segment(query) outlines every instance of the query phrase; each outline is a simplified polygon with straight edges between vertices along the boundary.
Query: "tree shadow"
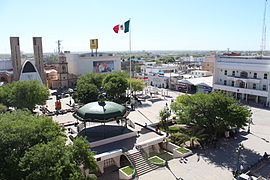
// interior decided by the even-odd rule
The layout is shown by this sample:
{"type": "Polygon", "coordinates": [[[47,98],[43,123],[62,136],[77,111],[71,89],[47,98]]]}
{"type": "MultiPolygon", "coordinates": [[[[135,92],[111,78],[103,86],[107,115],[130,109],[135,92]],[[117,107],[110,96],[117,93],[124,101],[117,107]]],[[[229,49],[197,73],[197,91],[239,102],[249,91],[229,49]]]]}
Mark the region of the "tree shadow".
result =
{"type": "Polygon", "coordinates": [[[145,103],[140,104],[137,108],[146,108],[151,106],[152,105],[145,103]]]}
{"type": "Polygon", "coordinates": [[[154,98],[147,100],[153,103],[161,101],[164,101],[164,99],[160,98],[154,98]]]}
{"type": "Polygon", "coordinates": [[[244,135],[248,135],[244,132],[240,132],[236,139],[221,139],[217,144],[216,148],[209,146],[211,147],[206,147],[202,149],[199,149],[192,151],[195,152],[200,156],[207,162],[215,164],[217,166],[228,169],[232,171],[236,171],[240,166],[241,164],[244,169],[250,168],[249,167],[257,162],[262,156],[254,150],[250,149],[244,147],[244,148],[240,150],[240,153],[237,152],[237,149],[242,141],[247,139],[244,135]],[[238,155],[239,157],[239,165],[237,168],[238,160],[238,155]]]}

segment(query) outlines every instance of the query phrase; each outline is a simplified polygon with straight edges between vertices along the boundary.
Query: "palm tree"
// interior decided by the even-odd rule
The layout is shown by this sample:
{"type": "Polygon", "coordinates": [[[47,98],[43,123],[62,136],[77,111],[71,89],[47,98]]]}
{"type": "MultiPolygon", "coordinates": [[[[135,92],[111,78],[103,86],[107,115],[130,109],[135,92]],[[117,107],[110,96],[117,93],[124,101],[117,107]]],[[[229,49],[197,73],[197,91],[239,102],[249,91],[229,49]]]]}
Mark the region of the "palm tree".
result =
{"type": "Polygon", "coordinates": [[[194,148],[197,143],[200,147],[201,146],[201,142],[205,140],[205,138],[209,136],[209,135],[205,133],[205,129],[201,127],[196,126],[192,126],[190,129],[190,131],[187,135],[189,136],[190,148],[194,148]]]}
{"type": "Polygon", "coordinates": [[[167,132],[168,128],[168,124],[167,121],[171,114],[168,108],[164,108],[164,109],[160,111],[159,115],[161,120],[161,124],[164,130],[167,132]]]}

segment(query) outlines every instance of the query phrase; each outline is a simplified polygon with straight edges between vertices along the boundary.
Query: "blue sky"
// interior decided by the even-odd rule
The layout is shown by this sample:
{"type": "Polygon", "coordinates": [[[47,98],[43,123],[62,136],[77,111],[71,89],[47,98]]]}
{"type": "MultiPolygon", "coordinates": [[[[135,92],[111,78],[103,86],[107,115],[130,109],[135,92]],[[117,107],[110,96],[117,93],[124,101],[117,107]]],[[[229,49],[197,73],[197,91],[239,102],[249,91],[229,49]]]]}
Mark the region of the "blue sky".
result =
{"type": "MultiPolygon", "coordinates": [[[[56,40],[62,40],[63,50],[78,51],[89,51],[89,39],[99,39],[99,51],[120,51],[129,49],[128,43],[128,34],[121,33],[116,35],[112,29],[114,25],[123,23],[131,17],[131,24],[132,50],[225,50],[229,48],[232,50],[256,50],[260,49],[263,12],[265,0],[195,0],[191,1],[185,0],[95,0],[45,0],[41,1],[35,0],[0,0],[0,53],[10,53],[9,36],[20,36],[21,50],[28,53],[32,51],[32,36],[43,36],[43,52],[53,52],[56,48],[56,40]]],[[[270,9],[268,3],[267,19],[265,19],[269,28],[270,16],[270,9]]],[[[270,38],[267,37],[266,48],[269,49],[270,38]]],[[[269,37],[269,31],[266,32],[269,37]]]]}

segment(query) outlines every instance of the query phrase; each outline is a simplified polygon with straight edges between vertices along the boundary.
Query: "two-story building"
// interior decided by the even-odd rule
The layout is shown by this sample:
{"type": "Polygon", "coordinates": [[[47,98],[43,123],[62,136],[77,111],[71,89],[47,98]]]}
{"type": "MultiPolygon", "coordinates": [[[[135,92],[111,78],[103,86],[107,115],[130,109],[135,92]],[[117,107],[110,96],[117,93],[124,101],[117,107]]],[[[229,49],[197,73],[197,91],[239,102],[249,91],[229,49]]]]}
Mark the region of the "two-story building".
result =
{"type": "Polygon", "coordinates": [[[256,103],[264,105],[269,106],[270,96],[269,86],[270,82],[270,57],[240,56],[216,56],[213,81],[213,90],[221,90],[229,93],[234,96],[238,99],[244,101],[248,103],[256,103]]]}

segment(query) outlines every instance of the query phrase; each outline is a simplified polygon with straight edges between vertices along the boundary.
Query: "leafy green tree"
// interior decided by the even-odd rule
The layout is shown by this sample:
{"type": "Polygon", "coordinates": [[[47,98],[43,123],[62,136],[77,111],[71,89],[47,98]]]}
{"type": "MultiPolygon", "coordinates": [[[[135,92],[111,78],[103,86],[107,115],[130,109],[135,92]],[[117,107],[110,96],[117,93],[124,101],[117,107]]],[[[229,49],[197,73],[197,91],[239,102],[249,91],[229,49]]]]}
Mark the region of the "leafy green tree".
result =
{"type": "Polygon", "coordinates": [[[7,107],[5,105],[1,104],[0,105],[0,113],[6,112],[7,111],[7,107]]]}
{"type": "Polygon", "coordinates": [[[144,89],[145,85],[146,85],[144,81],[140,79],[135,79],[131,78],[133,79],[128,79],[128,84],[130,85],[131,82],[132,90],[136,92],[137,91],[142,91],[144,89]]]}
{"type": "Polygon", "coordinates": [[[102,85],[102,81],[105,75],[101,73],[85,73],[84,75],[80,76],[80,77],[77,82],[77,90],[74,94],[73,97],[77,103],[78,102],[85,104],[91,102],[97,101],[98,99],[98,95],[100,94],[99,89],[100,89],[102,85]]]}
{"type": "Polygon", "coordinates": [[[95,73],[90,72],[86,73],[80,76],[80,77],[77,82],[77,86],[79,84],[93,84],[98,88],[100,88],[102,86],[102,82],[105,76],[105,74],[101,73],[95,73]]]}
{"type": "Polygon", "coordinates": [[[73,98],[74,98],[76,102],[80,102],[81,103],[86,104],[90,102],[93,102],[98,100],[98,95],[100,94],[98,88],[94,84],[80,83],[78,84],[77,85],[77,91],[74,93],[73,98]]]}
{"type": "Polygon", "coordinates": [[[46,144],[40,143],[30,148],[21,159],[19,165],[26,174],[26,179],[85,179],[86,175],[83,173],[81,173],[79,166],[83,165],[84,169],[86,168],[90,168],[90,170],[96,170],[97,166],[95,160],[94,160],[92,151],[89,150],[89,147],[82,138],[76,138],[73,145],[65,146],[65,139],[56,139],[46,144]]]}
{"type": "Polygon", "coordinates": [[[179,117],[181,123],[192,125],[196,125],[202,129],[205,129],[205,133],[209,134],[212,138],[216,138],[219,134],[223,134],[229,127],[233,127],[242,128],[248,124],[248,120],[251,115],[250,109],[246,106],[239,105],[236,100],[232,97],[224,93],[220,92],[213,92],[208,94],[198,93],[192,96],[188,95],[182,95],[177,97],[176,102],[172,103],[171,106],[172,110],[174,110],[179,117]]]}
{"type": "Polygon", "coordinates": [[[160,60],[164,62],[162,63],[168,63],[175,62],[175,61],[174,57],[169,56],[170,57],[161,58],[160,60]]]}
{"type": "Polygon", "coordinates": [[[48,142],[47,144],[41,143],[35,145],[26,151],[24,155],[20,160],[19,165],[21,169],[25,174],[26,179],[45,179],[43,180],[50,179],[81,179],[81,174],[79,169],[73,161],[72,163],[71,155],[68,148],[65,145],[65,141],[62,139],[58,139],[48,142]]]}
{"type": "Polygon", "coordinates": [[[107,95],[112,98],[116,98],[123,94],[126,90],[128,86],[128,83],[127,78],[123,75],[126,73],[118,72],[111,72],[113,73],[108,73],[104,79],[103,80],[103,84],[104,90],[105,90],[107,95]]]}
{"type": "Polygon", "coordinates": [[[97,169],[96,164],[93,157],[93,153],[85,142],[86,140],[81,138],[75,139],[73,145],[65,145],[66,139],[64,128],[57,123],[52,121],[51,117],[40,115],[34,115],[27,111],[18,110],[16,111],[0,114],[0,179],[81,179],[86,179],[85,175],[81,171],[79,167],[83,167],[88,169],[92,172],[97,169]]]}
{"type": "Polygon", "coordinates": [[[72,158],[73,156],[74,161],[77,166],[78,167],[82,165],[84,170],[88,169],[91,171],[96,171],[97,169],[97,167],[96,162],[94,158],[94,152],[89,150],[89,146],[87,140],[84,138],[79,137],[81,138],[76,138],[73,142],[73,144],[71,148],[72,154],[72,158]]]}
{"type": "Polygon", "coordinates": [[[36,115],[32,115],[30,112],[18,110],[18,111],[4,113],[0,115],[0,175],[0,179],[18,179],[23,176],[23,173],[18,166],[21,156],[22,158],[26,150],[39,143],[47,143],[58,137],[64,137],[63,128],[56,123],[52,121],[50,117],[36,115]]]}
{"type": "Polygon", "coordinates": [[[5,105],[15,107],[21,109],[26,108],[32,111],[35,107],[37,105],[44,105],[49,95],[49,91],[48,88],[36,80],[29,80],[25,81],[17,81],[10,84],[4,86],[0,93],[0,99],[3,99],[3,102],[5,105]]]}
{"type": "Polygon", "coordinates": [[[164,108],[164,109],[160,111],[159,115],[161,120],[161,124],[163,128],[166,132],[169,130],[168,127],[168,122],[167,121],[171,114],[168,108],[164,108]]]}
{"type": "Polygon", "coordinates": [[[7,84],[3,86],[0,86],[0,102],[4,103],[2,104],[9,107],[13,106],[14,97],[13,96],[13,89],[14,85],[11,83],[7,84]]]}

